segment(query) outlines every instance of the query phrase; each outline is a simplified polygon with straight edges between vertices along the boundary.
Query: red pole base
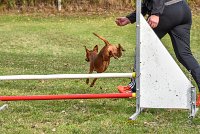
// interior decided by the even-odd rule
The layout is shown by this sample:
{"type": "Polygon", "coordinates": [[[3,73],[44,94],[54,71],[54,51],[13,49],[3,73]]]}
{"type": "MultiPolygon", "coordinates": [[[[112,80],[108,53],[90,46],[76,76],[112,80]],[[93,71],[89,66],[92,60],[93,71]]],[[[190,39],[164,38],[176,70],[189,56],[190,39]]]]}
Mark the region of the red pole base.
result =
{"type": "Polygon", "coordinates": [[[114,93],[110,94],[77,94],[61,95],[42,95],[26,96],[0,96],[0,101],[20,101],[37,100],[57,100],[74,99],[96,99],[113,98],[130,98],[135,97],[135,93],[114,93]]]}

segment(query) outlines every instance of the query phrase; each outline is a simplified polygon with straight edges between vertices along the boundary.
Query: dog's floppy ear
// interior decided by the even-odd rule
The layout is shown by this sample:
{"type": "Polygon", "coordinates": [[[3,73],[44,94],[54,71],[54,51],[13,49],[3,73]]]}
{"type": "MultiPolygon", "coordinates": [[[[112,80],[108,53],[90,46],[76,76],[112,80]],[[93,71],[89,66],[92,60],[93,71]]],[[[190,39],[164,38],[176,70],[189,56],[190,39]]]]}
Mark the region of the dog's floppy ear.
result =
{"type": "Polygon", "coordinates": [[[120,45],[122,44],[118,44],[118,49],[122,50],[120,51],[125,51],[125,49],[120,45]]]}
{"type": "Polygon", "coordinates": [[[88,52],[90,52],[86,47],[85,45],[84,48],[85,46],[86,56],[85,60],[88,62],[90,61],[89,56],[90,53],[88,52]]]}
{"type": "Polygon", "coordinates": [[[93,48],[93,52],[94,51],[98,52],[98,45],[97,45],[93,48]]]}
{"type": "Polygon", "coordinates": [[[86,47],[87,46],[84,46],[85,48],[86,53],[90,52],[89,51],[86,47]]]}

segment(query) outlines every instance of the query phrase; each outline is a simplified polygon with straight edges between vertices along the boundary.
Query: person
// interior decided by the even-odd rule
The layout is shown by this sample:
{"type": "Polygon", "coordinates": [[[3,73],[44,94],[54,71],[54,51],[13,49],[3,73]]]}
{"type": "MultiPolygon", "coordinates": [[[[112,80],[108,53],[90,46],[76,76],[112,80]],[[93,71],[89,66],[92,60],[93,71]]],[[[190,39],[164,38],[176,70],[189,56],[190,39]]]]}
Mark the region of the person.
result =
{"type": "MultiPolygon", "coordinates": [[[[162,39],[167,33],[170,36],[174,51],[179,62],[190,72],[196,83],[200,93],[200,68],[199,64],[192,54],[190,47],[190,33],[192,22],[192,15],[189,6],[185,0],[143,0],[141,8],[141,12],[143,16],[148,15],[147,21],[150,26],[154,31],[159,38],[162,39]]],[[[136,11],[134,11],[134,12],[124,17],[118,17],[115,21],[118,26],[124,26],[131,23],[135,23],[136,21],[136,11]]],[[[130,82],[128,86],[118,86],[118,88],[119,92],[124,93],[128,91],[128,92],[132,90],[135,92],[135,81],[133,80],[134,81],[130,82]]],[[[200,107],[200,94],[198,94],[197,99],[196,105],[200,107]]]]}

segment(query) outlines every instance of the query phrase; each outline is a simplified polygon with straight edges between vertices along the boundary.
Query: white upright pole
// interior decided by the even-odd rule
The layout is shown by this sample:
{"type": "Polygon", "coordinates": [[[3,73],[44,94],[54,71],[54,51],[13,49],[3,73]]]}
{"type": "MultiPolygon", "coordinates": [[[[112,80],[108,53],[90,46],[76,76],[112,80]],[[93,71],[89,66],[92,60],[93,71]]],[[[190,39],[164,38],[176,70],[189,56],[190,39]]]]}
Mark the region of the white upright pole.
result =
{"type": "Polygon", "coordinates": [[[141,0],[137,0],[136,3],[136,57],[135,61],[136,59],[135,65],[136,63],[135,67],[136,65],[136,96],[137,94],[136,101],[136,110],[135,114],[133,114],[130,118],[131,120],[135,120],[142,110],[140,106],[140,46],[141,42],[140,31],[141,33],[140,28],[140,23],[141,7],[141,0]]]}

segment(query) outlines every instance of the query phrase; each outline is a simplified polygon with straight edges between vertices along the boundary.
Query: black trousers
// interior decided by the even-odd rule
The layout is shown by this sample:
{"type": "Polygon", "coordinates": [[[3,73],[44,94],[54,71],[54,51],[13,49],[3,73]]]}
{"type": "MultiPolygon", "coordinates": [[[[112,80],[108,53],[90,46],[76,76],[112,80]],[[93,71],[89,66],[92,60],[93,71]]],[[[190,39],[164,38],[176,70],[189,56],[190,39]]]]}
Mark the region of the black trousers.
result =
{"type": "Polygon", "coordinates": [[[166,35],[167,34],[169,34],[171,39],[176,56],[180,63],[189,71],[191,71],[191,73],[194,79],[198,86],[199,92],[200,90],[200,68],[199,64],[195,58],[193,56],[190,47],[190,33],[192,22],[191,11],[189,7],[185,1],[182,1],[175,4],[167,6],[165,8],[162,15],[160,15],[160,20],[158,26],[154,30],[157,35],[160,39],[166,35]]]}

